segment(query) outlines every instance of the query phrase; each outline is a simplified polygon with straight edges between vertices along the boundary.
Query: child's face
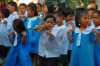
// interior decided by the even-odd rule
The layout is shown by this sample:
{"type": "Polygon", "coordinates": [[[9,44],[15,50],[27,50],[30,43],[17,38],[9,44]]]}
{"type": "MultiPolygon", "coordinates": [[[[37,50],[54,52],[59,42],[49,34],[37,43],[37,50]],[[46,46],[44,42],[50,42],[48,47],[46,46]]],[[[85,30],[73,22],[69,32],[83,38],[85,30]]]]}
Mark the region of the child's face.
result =
{"type": "Polygon", "coordinates": [[[44,5],[43,8],[43,12],[46,14],[48,14],[48,9],[46,5],[44,5]]]}
{"type": "Polygon", "coordinates": [[[40,7],[37,3],[36,5],[37,7],[37,11],[38,13],[42,11],[41,5],[40,7]]]}
{"type": "Polygon", "coordinates": [[[94,17],[93,16],[94,11],[93,10],[89,10],[88,13],[90,18],[94,17]]]}
{"type": "Polygon", "coordinates": [[[27,13],[28,17],[33,17],[34,15],[34,11],[29,8],[31,7],[27,7],[27,13]]]}
{"type": "Polygon", "coordinates": [[[52,29],[54,27],[55,23],[53,19],[54,18],[49,18],[45,21],[44,25],[45,23],[45,28],[48,30],[52,29]]]}
{"type": "Polygon", "coordinates": [[[21,11],[18,11],[18,15],[23,15],[21,11]]]}
{"type": "Polygon", "coordinates": [[[83,14],[78,21],[78,23],[79,21],[81,25],[87,26],[89,23],[88,15],[87,14],[83,14]]]}
{"type": "Polygon", "coordinates": [[[100,15],[98,13],[94,13],[93,16],[93,21],[95,25],[95,26],[99,26],[100,24],[100,15]]]}
{"type": "Polygon", "coordinates": [[[23,6],[19,6],[19,11],[23,12],[21,13],[24,14],[25,14],[26,10],[27,9],[23,6]]]}
{"type": "Polygon", "coordinates": [[[9,8],[10,13],[13,13],[15,10],[14,11],[15,7],[9,4],[7,6],[8,10],[9,8]]]}
{"type": "Polygon", "coordinates": [[[68,16],[64,17],[66,22],[71,21],[74,19],[74,15],[73,14],[69,14],[71,15],[66,15],[68,16]]]}
{"type": "Polygon", "coordinates": [[[63,16],[60,17],[56,14],[52,15],[56,18],[56,22],[58,25],[62,23],[63,21],[63,16]]]}

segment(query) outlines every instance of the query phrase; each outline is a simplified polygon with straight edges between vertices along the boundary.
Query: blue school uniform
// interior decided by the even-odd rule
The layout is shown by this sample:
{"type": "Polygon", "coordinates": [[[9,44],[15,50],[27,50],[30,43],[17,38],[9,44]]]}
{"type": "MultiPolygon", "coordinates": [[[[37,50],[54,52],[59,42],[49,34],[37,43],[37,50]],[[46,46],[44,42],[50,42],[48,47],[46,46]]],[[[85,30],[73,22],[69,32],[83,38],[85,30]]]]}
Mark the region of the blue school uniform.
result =
{"type": "Polygon", "coordinates": [[[38,50],[39,44],[40,34],[37,32],[33,30],[33,27],[40,25],[40,20],[38,19],[37,18],[36,16],[32,18],[28,18],[25,23],[25,19],[24,22],[24,24],[29,34],[29,46],[28,44],[29,48],[29,52],[31,53],[35,53],[38,54],[38,50]]]}
{"type": "Polygon", "coordinates": [[[93,37],[94,39],[93,35],[94,36],[92,32],[91,34],[91,30],[87,28],[86,30],[82,31],[78,30],[80,29],[79,28],[75,29],[75,30],[72,34],[71,36],[73,40],[73,45],[71,57],[70,64],[70,66],[94,66],[94,60],[93,49],[93,45],[92,41],[94,40],[93,37]]]}
{"type": "MultiPolygon", "coordinates": [[[[94,56],[95,66],[100,66],[100,35],[98,41],[95,45],[95,43],[93,44],[94,48],[94,56]]],[[[96,28],[100,33],[100,26],[96,28]]]]}
{"type": "MultiPolygon", "coordinates": [[[[22,34],[18,35],[17,38],[17,45],[13,45],[10,50],[8,54],[6,59],[5,64],[4,66],[32,66],[31,60],[30,57],[27,46],[28,46],[29,41],[28,40],[28,34],[26,31],[26,40],[25,44],[22,44],[21,41],[23,37],[22,34]]],[[[12,37],[15,43],[16,38],[15,40],[15,37],[16,35],[14,34],[12,37]]]]}

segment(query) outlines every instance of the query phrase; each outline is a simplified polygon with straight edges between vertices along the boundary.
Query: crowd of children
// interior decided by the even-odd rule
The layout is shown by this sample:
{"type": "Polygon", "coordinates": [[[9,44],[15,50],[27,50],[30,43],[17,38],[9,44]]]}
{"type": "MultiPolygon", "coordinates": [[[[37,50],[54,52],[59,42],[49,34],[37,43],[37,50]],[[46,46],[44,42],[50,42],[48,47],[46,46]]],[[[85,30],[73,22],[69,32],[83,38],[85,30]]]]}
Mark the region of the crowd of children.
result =
{"type": "Polygon", "coordinates": [[[52,2],[47,2],[42,5],[40,3],[34,4],[36,3],[31,3],[27,5],[25,3],[21,3],[19,6],[19,8],[17,11],[17,5],[16,3],[12,1],[7,4],[7,8],[2,9],[0,12],[0,64],[2,64],[5,66],[60,66],[58,65],[67,66],[100,66],[100,62],[99,64],[100,59],[99,54],[100,56],[99,48],[100,50],[100,44],[99,46],[100,40],[99,34],[100,30],[100,11],[96,9],[98,8],[96,4],[96,6],[92,8],[88,7],[90,9],[86,10],[84,8],[80,8],[76,9],[76,11],[74,14],[74,10],[69,7],[66,7],[64,3],[53,4],[52,2]]]}

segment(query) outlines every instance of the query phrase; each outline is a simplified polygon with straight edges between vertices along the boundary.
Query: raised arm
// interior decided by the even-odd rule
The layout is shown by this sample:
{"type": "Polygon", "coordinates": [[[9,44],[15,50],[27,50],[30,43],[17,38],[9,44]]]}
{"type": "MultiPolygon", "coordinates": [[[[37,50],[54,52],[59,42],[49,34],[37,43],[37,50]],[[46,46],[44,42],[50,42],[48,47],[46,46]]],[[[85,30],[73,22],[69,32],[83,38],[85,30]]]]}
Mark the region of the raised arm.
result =
{"type": "Polygon", "coordinates": [[[35,27],[34,26],[33,30],[36,31],[42,28],[45,28],[45,25],[40,25],[35,27]]]}
{"type": "Polygon", "coordinates": [[[43,19],[42,16],[37,16],[37,19],[38,17],[41,21],[41,24],[39,25],[41,25],[45,24],[43,23],[43,19]]]}
{"type": "Polygon", "coordinates": [[[73,41],[70,35],[71,34],[69,33],[74,31],[74,29],[70,29],[67,31],[67,35],[70,42],[73,43],[73,41]]]}
{"type": "Polygon", "coordinates": [[[97,30],[93,30],[90,32],[95,33],[97,34],[95,39],[94,42],[95,43],[97,43],[99,38],[99,31],[97,30]]]}
{"type": "Polygon", "coordinates": [[[51,36],[54,37],[54,36],[49,29],[48,31],[47,29],[46,33],[51,36]]]}
{"type": "Polygon", "coordinates": [[[26,41],[26,32],[21,33],[23,34],[23,37],[21,42],[22,42],[23,45],[26,41]]]}
{"type": "Polygon", "coordinates": [[[8,37],[11,43],[14,44],[14,41],[11,37],[12,34],[14,34],[14,32],[10,32],[8,35],[8,37]]]}

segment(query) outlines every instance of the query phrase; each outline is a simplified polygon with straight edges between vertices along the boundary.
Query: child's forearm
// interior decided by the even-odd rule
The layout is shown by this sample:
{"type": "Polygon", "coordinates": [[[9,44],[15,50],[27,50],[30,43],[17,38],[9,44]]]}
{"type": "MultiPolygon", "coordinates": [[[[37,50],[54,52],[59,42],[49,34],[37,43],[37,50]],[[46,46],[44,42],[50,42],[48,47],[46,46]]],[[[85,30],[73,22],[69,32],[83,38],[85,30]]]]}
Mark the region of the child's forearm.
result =
{"type": "Polygon", "coordinates": [[[99,38],[99,33],[97,33],[96,38],[95,37],[94,43],[97,43],[99,38]]]}
{"type": "Polygon", "coordinates": [[[43,25],[43,17],[41,20],[41,24],[39,25],[43,25]]]}
{"type": "Polygon", "coordinates": [[[55,36],[49,31],[46,31],[47,34],[53,37],[55,36]]]}
{"type": "Polygon", "coordinates": [[[69,38],[70,43],[73,43],[73,41],[69,33],[67,31],[68,40],[69,38]]]}
{"type": "Polygon", "coordinates": [[[33,30],[36,31],[44,27],[43,25],[41,25],[34,27],[33,30]]]}
{"type": "Polygon", "coordinates": [[[9,34],[8,37],[11,43],[14,44],[14,41],[10,36],[9,34]]]}
{"type": "Polygon", "coordinates": [[[73,23],[71,23],[72,27],[72,29],[75,29],[75,27],[73,23]]]}
{"type": "Polygon", "coordinates": [[[26,36],[23,36],[22,40],[22,44],[24,44],[26,41],[26,36]]]}

